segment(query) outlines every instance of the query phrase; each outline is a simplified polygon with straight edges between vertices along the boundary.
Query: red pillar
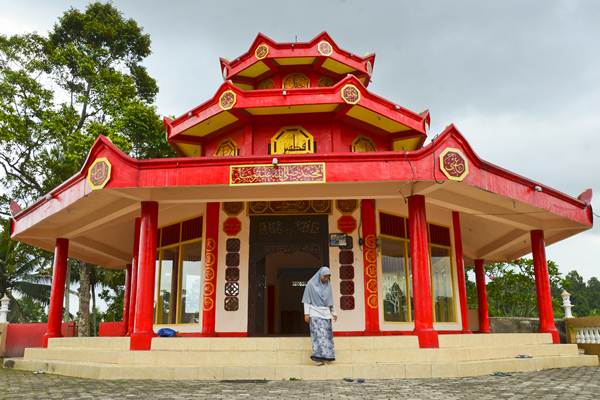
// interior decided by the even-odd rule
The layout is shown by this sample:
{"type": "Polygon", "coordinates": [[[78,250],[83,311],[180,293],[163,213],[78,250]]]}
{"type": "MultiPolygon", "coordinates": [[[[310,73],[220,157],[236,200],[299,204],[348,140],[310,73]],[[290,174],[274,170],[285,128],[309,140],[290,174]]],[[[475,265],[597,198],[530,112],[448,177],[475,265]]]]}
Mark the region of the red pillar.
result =
{"type": "Polygon", "coordinates": [[[207,203],[206,214],[206,228],[205,251],[205,268],[204,277],[203,300],[202,334],[208,336],[214,336],[215,332],[215,315],[218,255],[219,214],[220,210],[220,204],[216,202],[207,203]]]}
{"type": "Polygon", "coordinates": [[[370,333],[379,332],[378,290],[377,277],[377,242],[376,221],[375,200],[371,199],[365,199],[361,201],[361,217],[363,242],[362,246],[363,250],[364,282],[365,320],[365,332],[370,333]]]}
{"type": "Polygon", "coordinates": [[[530,232],[531,237],[531,241],[533,257],[538,310],[539,320],[539,332],[544,333],[550,333],[553,339],[553,343],[558,344],[560,340],[558,332],[556,328],[553,315],[552,300],[550,289],[550,283],[545,252],[544,233],[542,230],[534,230],[530,232]]]}
{"type": "Polygon", "coordinates": [[[151,201],[141,203],[141,219],[139,245],[138,260],[136,298],[134,324],[134,329],[130,341],[130,350],[149,350],[151,346],[151,341],[154,334],[153,329],[154,315],[153,315],[156,256],[157,246],[157,235],[158,203],[151,201]]]}
{"type": "Polygon", "coordinates": [[[462,240],[460,217],[459,212],[453,211],[452,215],[453,219],[453,225],[454,241],[456,262],[458,281],[458,285],[460,305],[462,326],[462,333],[470,333],[468,319],[468,308],[466,290],[466,284],[464,264],[462,240]]]}
{"type": "Polygon", "coordinates": [[[474,260],[475,264],[475,270],[478,304],[479,326],[479,333],[490,333],[491,331],[490,327],[488,307],[486,285],[485,276],[484,261],[485,260],[481,259],[474,260]]]}
{"type": "Polygon", "coordinates": [[[127,335],[131,336],[134,327],[137,290],[138,259],[139,247],[139,242],[141,219],[136,217],[134,228],[134,238],[132,262],[131,285],[130,295],[129,302],[129,311],[127,331],[127,335]]]}
{"type": "Polygon", "coordinates": [[[62,337],[61,329],[62,321],[64,295],[68,256],[68,247],[69,243],[68,239],[56,238],[55,247],[53,269],[53,275],[51,285],[51,291],[48,315],[47,331],[43,338],[43,346],[47,347],[49,338],[58,337],[62,337]]]}
{"type": "Polygon", "coordinates": [[[408,197],[408,221],[409,227],[410,249],[412,268],[413,297],[414,305],[414,334],[418,336],[420,348],[435,348],[439,347],[437,332],[433,328],[433,309],[431,289],[430,264],[427,221],[426,219],[425,198],[421,195],[416,195],[408,197]]]}
{"type": "Polygon", "coordinates": [[[123,324],[124,330],[122,334],[127,335],[128,328],[129,310],[129,305],[131,289],[131,282],[132,266],[133,265],[129,264],[126,266],[125,273],[124,293],[123,300],[123,324]]]}

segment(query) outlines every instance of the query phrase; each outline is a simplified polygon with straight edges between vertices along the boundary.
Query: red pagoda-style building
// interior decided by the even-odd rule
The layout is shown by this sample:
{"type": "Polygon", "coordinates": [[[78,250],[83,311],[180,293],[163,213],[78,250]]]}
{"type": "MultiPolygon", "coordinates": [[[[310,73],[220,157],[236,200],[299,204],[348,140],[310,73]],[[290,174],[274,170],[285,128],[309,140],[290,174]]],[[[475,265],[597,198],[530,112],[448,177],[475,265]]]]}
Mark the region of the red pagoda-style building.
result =
{"type": "Polygon", "coordinates": [[[575,198],[480,159],[454,125],[450,125],[425,147],[430,121],[429,111],[414,112],[368,91],[376,55],[358,56],[340,48],[326,32],[305,43],[278,43],[259,33],[247,52],[232,61],[219,60],[224,81],[209,100],[173,119],[164,118],[168,141],[179,154],[178,158],[139,160],[129,157],[104,137],[98,138],[80,172],[13,217],[12,239],[55,252],[47,338],[59,338],[67,257],[71,257],[106,268],[126,269],[125,317],[121,328],[131,350],[152,350],[157,328],[170,326],[184,336],[211,337],[274,337],[307,335],[300,300],[305,282],[321,264],[330,266],[338,321],[334,326],[334,336],[411,336],[422,349],[443,347],[440,337],[458,333],[489,332],[484,273],[485,262],[507,261],[533,253],[541,333],[548,333],[555,344],[560,340],[554,322],[544,247],[592,228],[591,189],[575,198]],[[479,299],[478,326],[468,324],[464,265],[475,265],[479,299]]]}

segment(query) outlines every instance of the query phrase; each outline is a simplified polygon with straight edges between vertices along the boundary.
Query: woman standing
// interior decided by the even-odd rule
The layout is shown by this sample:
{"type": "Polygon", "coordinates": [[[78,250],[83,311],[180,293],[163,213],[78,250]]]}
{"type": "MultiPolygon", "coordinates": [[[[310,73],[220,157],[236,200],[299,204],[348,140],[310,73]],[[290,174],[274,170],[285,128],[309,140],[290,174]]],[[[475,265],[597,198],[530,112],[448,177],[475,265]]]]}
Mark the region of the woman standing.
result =
{"type": "Polygon", "coordinates": [[[337,316],[335,313],[332,290],[330,280],[331,273],[328,267],[323,266],[318,271],[307,283],[303,294],[302,301],[304,305],[304,317],[306,324],[309,322],[312,346],[312,352],[311,359],[320,365],[335,360],[335,355],[332,328],[332,319],[337,322],[337,316]]]}

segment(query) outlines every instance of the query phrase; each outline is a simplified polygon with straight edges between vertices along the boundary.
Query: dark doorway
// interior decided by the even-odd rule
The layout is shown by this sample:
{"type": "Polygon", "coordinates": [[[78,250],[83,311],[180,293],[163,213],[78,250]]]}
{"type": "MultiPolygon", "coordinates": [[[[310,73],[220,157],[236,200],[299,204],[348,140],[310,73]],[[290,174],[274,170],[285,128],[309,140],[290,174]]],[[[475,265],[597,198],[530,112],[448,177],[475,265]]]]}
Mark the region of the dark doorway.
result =
{"type": "Polygon", "coordinates": [[[250,216],[249,304],[248,313],[248,335],[253,336],[280,335],[308,335],[308,327],[303,321],[303,308],[301,299],[306,281],[317,271],[318,267],[329,264],[328,237],[328,215],[289,215],[285,216],[250,216]]]}

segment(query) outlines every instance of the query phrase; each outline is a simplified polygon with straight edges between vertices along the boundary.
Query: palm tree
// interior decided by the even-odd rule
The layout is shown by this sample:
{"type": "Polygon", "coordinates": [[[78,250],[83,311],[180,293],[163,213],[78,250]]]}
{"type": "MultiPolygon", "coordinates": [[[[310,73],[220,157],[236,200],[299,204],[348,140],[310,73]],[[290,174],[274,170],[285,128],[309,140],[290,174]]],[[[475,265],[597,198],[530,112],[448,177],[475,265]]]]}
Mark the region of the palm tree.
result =
{"type": "Polygon", "coordinates": [[[18,322],[29,322],[33,319],[37,321],[40,315],[34,316],[30,313],[32,302],[44,307],[48,304],[50,296],[50,281],[51,271],[48,267],[48,254],[42,251],[10,239],[10,226],[7,220],[0,219],[2,230],[0,237],[0,299],[5,294],[11,299],[10,306],[9,321],[18,322]]]}

